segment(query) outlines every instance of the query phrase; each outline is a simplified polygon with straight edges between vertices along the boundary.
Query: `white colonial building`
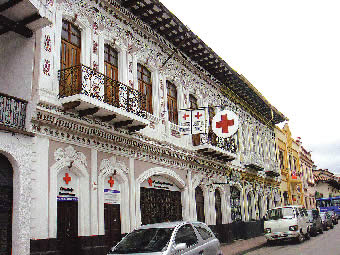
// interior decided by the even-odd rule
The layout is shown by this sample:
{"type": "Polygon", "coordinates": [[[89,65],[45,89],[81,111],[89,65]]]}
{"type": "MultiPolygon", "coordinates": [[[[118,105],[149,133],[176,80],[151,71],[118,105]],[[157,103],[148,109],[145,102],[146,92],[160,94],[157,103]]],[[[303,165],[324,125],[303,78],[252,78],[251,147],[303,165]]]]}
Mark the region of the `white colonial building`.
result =
{"type": "MultiPolygon", "coordinates": [[[[11,217],[13,224],[1,228],[8,238],[9,245],[1,244],[0,251],[12,250],[12,254],[102,254],[123,235],[143,224],[167,221],[197,219],[210,225],[224,243],[236,238],[247,238],[261,233],[261,219],[267,209],[279,202],[279,169],[276,157],[274,125],[286,119],[243,77],[237,74],[211,49],[157,0],[98,1],[46,0],[39,1],[25,0],[2,3],[0,10],[9,20],[20,21],[27,19],[20,11],[20,4],[29,5],[41,25],[30,28],[27,22],[18,28],[9,22],[7,32],[0,35],[1,45],[0,53],[5,65],[0,66],[0,168],[3,178],[1,185],[6,194],[1,198],[9,209],[13,200],[13,215],[8,214],[6,220],[11,217]],[[205,109],[207,133],[183,135],[179,118],[181,109],[205,109]],[[227,138],[218,137],[212,130],[213,117],[226,110],[233,112],[238,118],[236,133],[227,138]]],[[[237,124],[222,114],[219,126],[228,132],[228,127],[237,124]]]]}

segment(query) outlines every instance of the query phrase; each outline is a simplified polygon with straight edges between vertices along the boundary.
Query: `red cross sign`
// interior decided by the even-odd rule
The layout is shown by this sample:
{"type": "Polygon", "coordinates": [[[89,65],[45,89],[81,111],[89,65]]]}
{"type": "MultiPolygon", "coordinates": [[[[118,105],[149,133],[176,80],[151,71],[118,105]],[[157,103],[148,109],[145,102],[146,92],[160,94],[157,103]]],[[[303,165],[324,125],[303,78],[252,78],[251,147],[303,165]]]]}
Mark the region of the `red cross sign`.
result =
{"type": "Polygon", "coordinates": [[[203,115],[199,113],[201,112],[197,112],[195,116],[197,119],[201,119],[199,118],[203,116],[203,115]]]}
{"type": "Polygon", "coordinates": [[[112,176],[110,176],[110,180],[109,178],[108,182],[110,185],[110,187],[113,187],[114,183],[114,179],[113,181],[112,176]]]}
{"type": "Polygon", "coordinates": [[[228,129],[229,126],[233,126],[234,124],[234,120],[228,120],[227,114],[223,115],[221,115],[221,121],[217,122],[216,123],[216,128],[222,128],[222,133],[227,133],[229,132],[228,129]]]}
{"type": "Polygon", "coordinates": [[[185,113],[183,116],[183,119],[186,120],[186,118],[187,118],[191,115],[189,115],[185,113]]]}
{"type": "Polygon", "coordinates": [[[151,187],[153,182],[151,178],[149,178],[148,181],[150,187],[151,187]]]}
{"type": "Polygon", "coordinates": [[[68,185],[68,184],[71,180],[71,178],[68,173],[65,173],[65,177],[63,177],[63,179],[67,185],[68,185]]]}
{"type": "Polygon", "coordinates": [[[212,123],[212,128],[215,134],[220,137],[226,138],[232,136],[237,131],[238,127],[238,116],[233,112],[228,110],[224,110],[222,111],[217,113],[214,117],[212,123]]]}

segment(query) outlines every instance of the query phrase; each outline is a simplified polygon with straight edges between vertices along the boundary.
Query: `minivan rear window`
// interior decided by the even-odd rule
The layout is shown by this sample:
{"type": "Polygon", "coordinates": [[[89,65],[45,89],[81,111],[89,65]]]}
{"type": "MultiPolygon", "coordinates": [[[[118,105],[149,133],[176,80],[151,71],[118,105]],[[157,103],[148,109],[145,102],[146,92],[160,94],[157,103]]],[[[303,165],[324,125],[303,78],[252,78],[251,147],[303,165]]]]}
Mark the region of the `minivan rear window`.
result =
{"type": "Polygon", "coordinates": [[[289,207],[282,207],[284,208],[280,208],[272,209],[267,212],[267,216],[268,220],[286,219],[293,218],[294,216],[294,212],[293,208],[289,207]]]}

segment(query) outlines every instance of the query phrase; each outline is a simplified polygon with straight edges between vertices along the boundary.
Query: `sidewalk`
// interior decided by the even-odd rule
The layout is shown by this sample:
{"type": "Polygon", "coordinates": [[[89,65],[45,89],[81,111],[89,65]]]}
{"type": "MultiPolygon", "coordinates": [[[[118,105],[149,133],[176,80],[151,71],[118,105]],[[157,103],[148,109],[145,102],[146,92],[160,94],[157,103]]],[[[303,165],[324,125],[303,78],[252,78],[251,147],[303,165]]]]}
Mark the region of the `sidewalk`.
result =
{"type": "Polygon", "coordinates": [[[253,250],[255,250],[265,245],[266,243],[266,239],[264,236],[260,236],[258,237],[257,237],[245,240],[237,240],[232,243],[228,244],[221,244],[221,249],[224,255],[239,255],[244,254],[253,250]]]}

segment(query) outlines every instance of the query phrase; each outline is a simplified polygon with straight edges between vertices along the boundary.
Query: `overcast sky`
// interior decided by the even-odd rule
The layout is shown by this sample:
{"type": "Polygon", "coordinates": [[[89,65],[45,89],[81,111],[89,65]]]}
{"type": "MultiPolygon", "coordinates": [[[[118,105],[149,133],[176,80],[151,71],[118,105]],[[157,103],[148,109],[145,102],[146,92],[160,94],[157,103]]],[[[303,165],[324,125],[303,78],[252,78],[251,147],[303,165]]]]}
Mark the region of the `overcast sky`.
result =
{"type": "Polygon", "coordinates": [[[304,147],[312,152],[312,159],[319,168],[327,168],[333,172],[340,173],[340,111],[340,84],[339,79],[340,63],[340,0],[287,0],[283,1],[271,0],[160,0],[163,4],[231,66],[234,70],[243,75],[280,111],[288,118],[293,137],[300,137],[304,147]]]}

